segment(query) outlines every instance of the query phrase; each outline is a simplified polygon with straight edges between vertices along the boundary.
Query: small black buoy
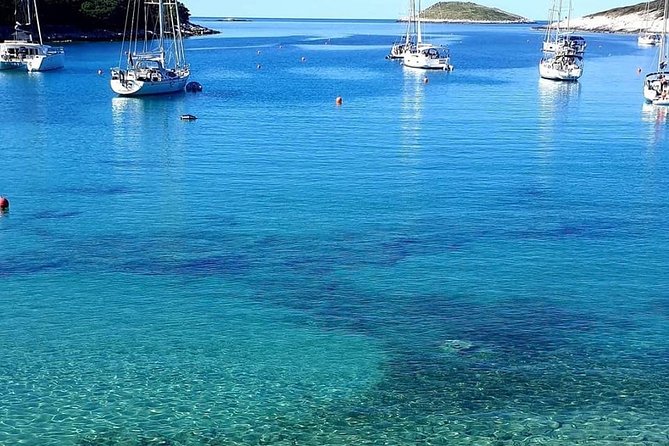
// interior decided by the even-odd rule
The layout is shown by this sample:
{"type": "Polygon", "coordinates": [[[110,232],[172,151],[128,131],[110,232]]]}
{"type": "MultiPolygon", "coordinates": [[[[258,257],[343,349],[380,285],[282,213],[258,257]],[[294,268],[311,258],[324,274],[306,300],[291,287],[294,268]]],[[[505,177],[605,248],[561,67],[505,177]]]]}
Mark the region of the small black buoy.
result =
{"type": "Polygon", "coordinates": [[[2,196],[0,196],[0,211],[5,212],[9,210],[9,201],[6,197],[2,196]]]}
{"type": "Polygon", "coordinates": [[[180,116],[180,119],[184,121],[193,121],[197,120],[197,117],[191,114],[184,114],[180,116]]]}
{"type": "Polygon", "coordinates": [[[200,83],[196,82],[189,82],[186,86],[186,91],[195,93],[196,92],[200,92],[203,90],[203,86],[200,83]]]}

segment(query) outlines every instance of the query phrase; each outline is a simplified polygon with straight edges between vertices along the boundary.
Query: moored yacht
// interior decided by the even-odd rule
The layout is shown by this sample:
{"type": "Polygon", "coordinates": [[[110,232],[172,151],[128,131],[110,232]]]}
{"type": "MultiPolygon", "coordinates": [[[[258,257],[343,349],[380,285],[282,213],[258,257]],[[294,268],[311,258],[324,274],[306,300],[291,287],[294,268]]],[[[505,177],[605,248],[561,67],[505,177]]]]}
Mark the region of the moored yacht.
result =
{"type": "Polygon", "coordinates": [[[453,67],[450,63],[450,54],[448,48],[444,46],[440,46],[429,44],[419,44],[403,55],[403,65],[410,68],[415,68],[429,70],[435,70],[452,71],[453,67]]]}
{"type": "Polygon", "coordinates": [[[582,56],[571,54],[566,54],[562,53],[549,56],[542,59],[539,68],[541,78],[559,81],[576,81],[583,75],[583,60],[582,56]]]}
{"type": "Polygon", "coordinates": [[[667,43],[667,38],[669,15],[669,0],[665,0],[664,5],[664,23],[660,41],[660,48],[658,52],[657,64],[657,68],[655,72],[650,73],[645,76],[644,85],[644,99],[649,103],[657,105],[669,106],[669,70],[667,66],[669,59],[669,49],[667,43]]]}
{"type": "Polygon", "coordinates": [[[654,46],[659,44],[661,40],[661,35],[658,33],[644,32],[639,35],[637,41],[639,45],[644,46],[654,46]]]}
{"type": "Polygon", "coordinates": [[[402,59],[405,53],[406,53],[416,45],[415,40],[416,30],[415,11],[411,9],[414,1],[410,1],[409,6],[409,14],[407,17],[407,24],[406,31],[399,42],[393,44],[389,53],[386,57],[388,59],[402,59]]]}
{"type": "Polygon", "coordinates": [[[62,68],[64,64],[64,49],[43,44],[37,9],[37,0],[20,0],[16,8],[16,23],[12,39],[0,43],[0,70],[24,68],[30,71],[47,71],[62,68]],[[33,29],[37,32],[38,38],[36,42],[33,37],[33,29]]]}
{"type": "Polygon", "coordinates": [[[133,21],[125,26],[130,30],[130,36],[122,43],[121,59],[125,58],[125,64],[111,70],[111,89],[120,96],[135,96],[165,94],[184,91],[190,75],[190,68],[186,61],[177,0],[129,0],[129,11],[145,11],[143,22],[133,13],[133,21]],[[138,42],[141,34],[144,38],[144,42],[138,42]],[[155,31],[147,31],[153,27],[155,31]],[[156,35],[155,39],[149,38],[156,35]],[[136,50],[143,47],[142,51],[136,50]]]}
{"type": "Polygon", "coordinates": [[[569,12],[565,31],[561,31],[561,21],[563,6],[563,0],[555,0],[551,10],[549,23],[542,47],[543,55],[539,65],[540,78],[558,81],[576,81],[583,75],[583,56],[587,45],[584,38],[574,35],[569,31],[569,19],[571,12],[571,0],[568,5],[569,12]]]}
{"type": "Polygon", "coordinates": [[[654,46],[660,44],[661,40],[661,34],[650,31],[651,25],[651,0],[647,0],[645,9],[644,13],[645,21],[646,22],[644,28],[640,32],[637,41],[639,46],[654,46]]]}
{"type": "MultiPolygon", "coordinates": [[[[583,56],[587,46],[587,42],[582,36],[576,35],[570,32],[560,33],[558,28],[556,37],[553,39],[547,39],[543,44],[543,51],[548,52],[557,52],[564,51],[583,56]]],[[[557,23],[556,26],[560,26],[557,23]]]]}
{"type": "Polygon", "coordinates": [[[421,6],[419,0],[417,10],[415,0],[411,0],[410,5],[411,5],[412,15],[415,19],[415,40],[416,44],[403,54],[403,65],[410,68],[430,70],[435,70],[452,71],[453,67],[450,63],[450,54],[449,49],[445,46],[432,44],[423,42],[420,15],[421,6]]]}

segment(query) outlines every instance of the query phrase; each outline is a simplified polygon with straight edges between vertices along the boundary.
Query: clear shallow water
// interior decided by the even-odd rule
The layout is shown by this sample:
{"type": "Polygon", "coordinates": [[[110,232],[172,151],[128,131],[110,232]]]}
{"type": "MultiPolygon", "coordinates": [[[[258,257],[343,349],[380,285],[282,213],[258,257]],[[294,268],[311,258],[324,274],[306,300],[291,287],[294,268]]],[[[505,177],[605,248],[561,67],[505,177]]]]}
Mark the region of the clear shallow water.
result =
{"type": "Polygon", "coordinates": [[[200,444],[667,444],[669,297],[667,110],[643,107],[637,67],[650,68],[653,50],[637,49],[633,37],[591,35],[584,76],[578,84],[561,85],[539,81],[536,67],[541,34],[522,26],[434,26],[427,33],[451,46],[456,72],[429,74],[430,82],[382,58],[402,25],[379,22],[262,21],[230,24],[206,21],[225,33],[187,41],[195,79],[205,85],[204,94],[139,100],[114,98],[99,70],[117,63],[117,44],[70,44],[66,70],[45,74],[0,73],[3,169],[0,192],[11,199],[12,210],[0,219],[2,293],[0,299],[0,444],[81,445],[200,444]],[[196,123],[180,122],[182,112],[198,115],[196,123]],[[344,97],[344,107],[333,106],[337,95],[344,97]]]}

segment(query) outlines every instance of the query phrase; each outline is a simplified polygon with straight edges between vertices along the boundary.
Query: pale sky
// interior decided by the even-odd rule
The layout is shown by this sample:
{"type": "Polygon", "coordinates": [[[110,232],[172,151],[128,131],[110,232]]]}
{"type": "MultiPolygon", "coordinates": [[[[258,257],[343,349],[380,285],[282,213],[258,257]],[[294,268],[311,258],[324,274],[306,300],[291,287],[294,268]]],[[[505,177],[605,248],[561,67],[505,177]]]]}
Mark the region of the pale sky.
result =
{"type": "MultiPolygon", "coordinates": [[[[202,17],[313,18],[349,18],[372,19],[395,19],[406,14],[408,0],[244,0],[240,1],[212,0],[182,0],[190,10],[193,16],[202,17]]],[[[482,5],[499,8],[503,10],[537,20],[547,20],[549,10],[552,0],[471,0],[482,5]]],[[[625,6],[638,3],[643,0],[573,0],[572,18],[620,6],[625,6]]],[[[437,2],[433,0],[423,0],[423,9],[437,2]]]]}

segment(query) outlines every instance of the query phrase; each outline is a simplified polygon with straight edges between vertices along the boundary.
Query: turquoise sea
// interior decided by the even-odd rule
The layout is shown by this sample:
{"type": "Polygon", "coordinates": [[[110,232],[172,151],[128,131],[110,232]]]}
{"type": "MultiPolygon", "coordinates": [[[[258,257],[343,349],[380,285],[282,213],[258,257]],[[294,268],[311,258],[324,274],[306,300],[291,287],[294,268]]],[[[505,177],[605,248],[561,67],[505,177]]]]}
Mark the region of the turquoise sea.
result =
{"type": "Polygon", "coordinates": [[[432,40],[450,44],[455,72],[422,75],[383,59],[403,25],[376,21],[259,20],[232,24],[202,18],[199,23],[222,30],[222,34],[188,39],[187,51],[195,80],[204,85],[203,93],[139,99],[114,98],[107,70],[118,63],[119,43],[67,43],[65,70],[48,73],[0,72],[0,194],[9,197],[12,209],[0,219],[0,445],[669,445],[669,110],[643,105],[640,69],[650,70],[656,50],[637,48],[635,36],[589,35],[584,78],[573,84],[542,82],[537,74],[542,34],[526,26],[431,25],[426,30],[432,40]],[[196,114],[197,122],[180,121],[183,113],[196,114]]]}

